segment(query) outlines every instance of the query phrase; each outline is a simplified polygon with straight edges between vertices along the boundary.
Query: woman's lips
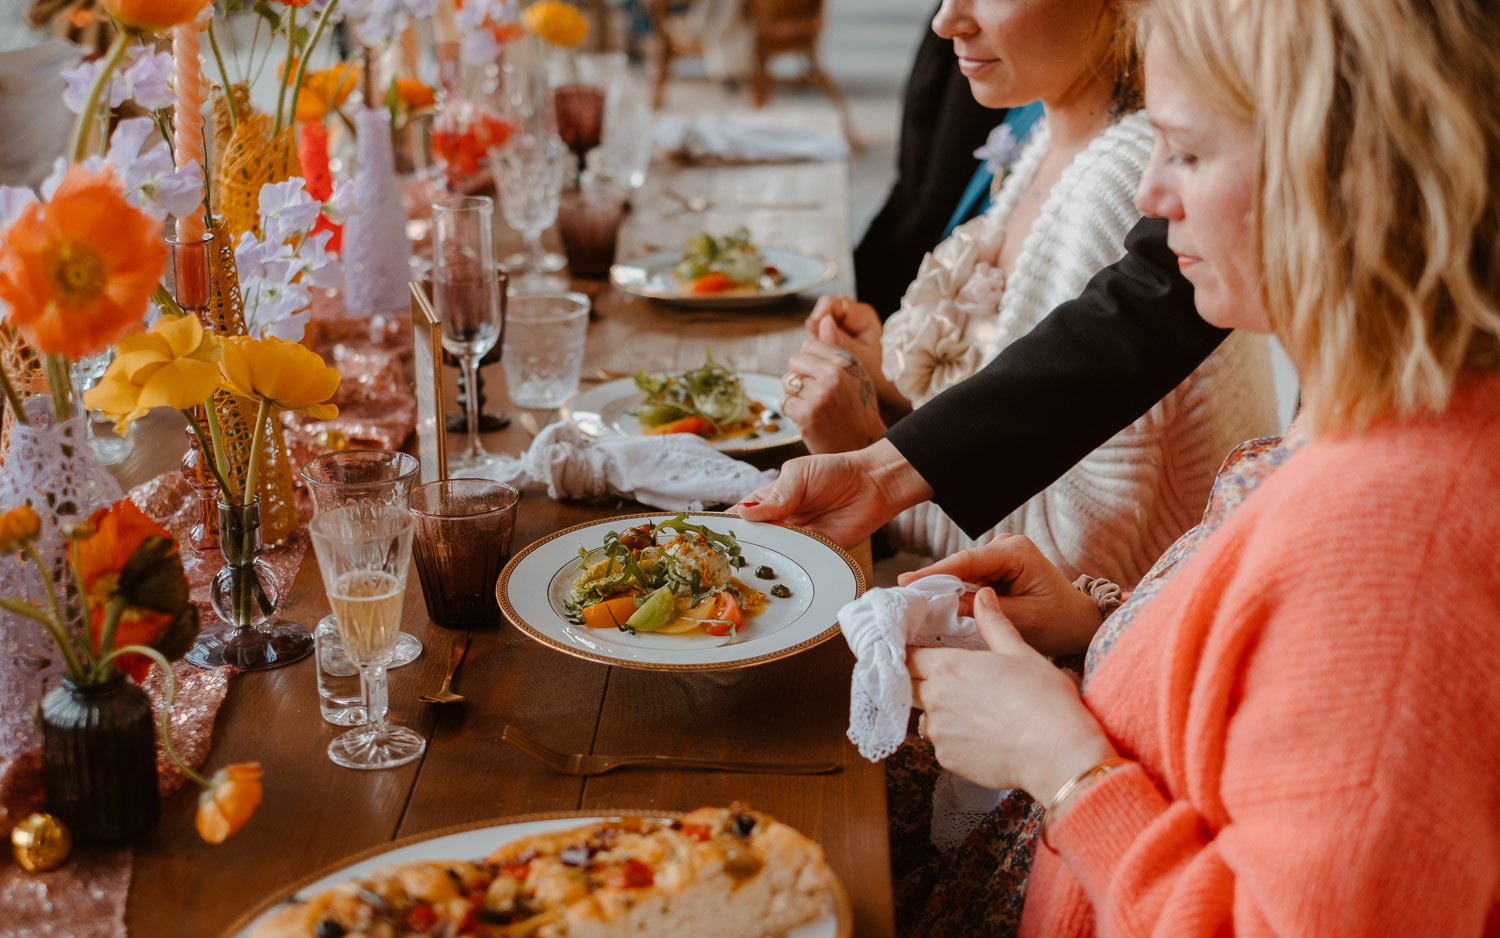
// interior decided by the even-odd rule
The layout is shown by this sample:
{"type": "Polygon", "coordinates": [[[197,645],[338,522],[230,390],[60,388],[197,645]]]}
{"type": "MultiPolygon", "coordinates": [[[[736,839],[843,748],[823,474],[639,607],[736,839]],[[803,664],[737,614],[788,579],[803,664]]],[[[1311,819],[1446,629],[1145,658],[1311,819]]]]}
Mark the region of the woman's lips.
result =
{"type": "Polygon", "coordinates": [[[958,59],[960,72],[967,78],[973,78],[980,74],[999,61],[998,59],[982,59],[959,56],[958,59]]]}
{"type": "Polygon", "coordinates": [[[1174,252],[1177,258],[1179,270],[1184,273],[1191,267],[1199,263],[1202,259],[1197,257],[1174,252]]]}

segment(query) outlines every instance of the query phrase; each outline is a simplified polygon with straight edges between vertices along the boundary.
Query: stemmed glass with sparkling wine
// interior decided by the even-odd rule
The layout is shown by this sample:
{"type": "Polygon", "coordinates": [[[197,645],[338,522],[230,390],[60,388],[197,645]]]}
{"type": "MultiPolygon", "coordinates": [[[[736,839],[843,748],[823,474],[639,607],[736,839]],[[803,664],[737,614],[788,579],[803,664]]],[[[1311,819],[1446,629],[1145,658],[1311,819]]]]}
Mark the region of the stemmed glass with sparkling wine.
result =
{"type": "Polygon", "coordinates": [[[367,723],[340,735],[329,744],[328,753],[333,763],[350,768],[375,769],[394,767],[416,759],[426,748],[425,738],[410,729],[388,723],[387,669],[400,627],[405,585],[410,564],[414,522],[407,509],[365,502],[318,514],[308,524],[324,584],[347,656],[360,670],[367,723]]]}
{"type": "Polygon", "coordinates": [[[521,275],[512,277],[512,293],[539,292],[566,286],[561,278],[549,277],[546,272],[549,268],[540,241],[542,233],[556,221],[566,167],[567,148],[554,133],[516,133],[502,146],[492,151],[492,166],[506,222],[522,234],[525,242],[524,254],[507,259],[507,267],[514,272],[519,268],[521,275]]]}
{"type": "MultiPolygon", "coordinates": [[[[460,361],[467,388],[476,388],[479,361],[499,340],[502,324],[500,300],[493,245],[493,200],[486,196],[447,197],[433,203],[434,243],[432,286],[434,307],[441,323],[443,349],[460,361]]],[[[463,452],[448,458],[450,467],[468,469],[492,464],[505,459],[484,449],[479,438],[479,394],[466,394],[467,444],[463,452]]]]}

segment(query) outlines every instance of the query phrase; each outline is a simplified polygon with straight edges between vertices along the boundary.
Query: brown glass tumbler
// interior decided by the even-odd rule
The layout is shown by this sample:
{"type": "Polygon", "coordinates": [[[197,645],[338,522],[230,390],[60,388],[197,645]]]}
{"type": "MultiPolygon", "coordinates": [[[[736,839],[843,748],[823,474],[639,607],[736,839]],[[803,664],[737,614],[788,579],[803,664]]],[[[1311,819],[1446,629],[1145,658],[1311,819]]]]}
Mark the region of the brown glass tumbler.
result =
{"type": "Polygon", "coordinates": [[[495,590],[499,573],[509,558],[519,492],[509,485],[484,479],[455,479],[419,485],[411,492],[409,506],[415,520],[413,553],[430,620],[442,627],[467,630],[496,621],[500,615],[495,590]]]}
{"type": "Polygon", "coordinates": [[[598,185],[562,194],[559,205],[558,226],[571,275],[578,278],[593,279],[607,277],[615,256],[618,234],[625,210],[625,193],[614,185],[598,185]]]}

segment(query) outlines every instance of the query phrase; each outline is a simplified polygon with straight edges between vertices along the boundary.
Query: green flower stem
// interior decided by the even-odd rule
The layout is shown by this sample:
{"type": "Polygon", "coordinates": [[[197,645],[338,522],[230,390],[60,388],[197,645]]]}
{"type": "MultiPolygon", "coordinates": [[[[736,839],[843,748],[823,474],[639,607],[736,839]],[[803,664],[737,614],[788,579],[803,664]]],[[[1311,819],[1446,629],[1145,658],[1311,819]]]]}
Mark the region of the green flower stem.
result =
{"type": "Polygon", "coordinates": [[[218,475],[223,481],[225,497],[229,497],[230,493],[228,486],[228,464],[221,426],[218,417],[211,395],[204,406],[213,449],[213,457],[215,461],[218,475]]]}
{"type": "Polygon", "coordinates": [[[228,75],[225,61],[216,38],[212,20],[210,19],[207,29],[210,46],[220,72],[226,103],[231,134],[237,129],[238,121],[238,115],[233,95],[233,87],[228,75]]]}
{"type": "MultiPolygon", "coordinates": [[[[265,436],[265,426],[270,414],[270,401],[262,396],[258,401],[257,415],[255,419],[249,456],[249,464],[247,468],[245,489],[242,503],[248,507],[257,494],[258,472],[261,450],[265,436]]],[[[248,542],[246,548],[248,553],[248,542]]]]}
{"type": "Polygon", "coordinates": [[[64,659],[70,678],[79,683],[83,680],[84,670],[73,651],[70,642],[58,622],[30,603],[9,597],[0,597],[0,607],[13,613],[36,621],[44,626],[52,637],[64,659]]]}
{"type": "MultiPolygon", "coordinates": [[[[218,464],[215,451],[220,448],[220,441],[212,426],[206,431],[191,408],[181,411],[188,421],[195,435],[212,474],[222,493],[228,498],[231,490],[228,482],[218,464]]],[[[205,405],[211,424],[216,424],[211,397],[205,405]]]]}
{"type": "Polygon", "coordinates": [[[102,96],[109,83],[114,72],[122,61],[133,34],[131,29],[120,27],[105,56],[104,61],[75,124],[71,146],[72,162],[81,162],[88,154],[91,123],[100,106],[102,96]]]}
{"type": "MultiPolygon", "coordinates": [[[[68,566],[73,576],[76,592],[80,605],[82,620],[85,624],[91,621],[92,607],[88,594],[79,571],[79,560],[77,550],[78,540],[70,540],[67,547],[69,558],[68,566]]],[[[82,650],[85,656],[91,663],[95,661],[95,656],[91,644],[85,635],[82,644],[82,650]]]]}
{"type": "Polygon", "coordinates": [[[56,354],[46,354],[44,358],[44,365],[52,398],[55,423],[60,424],[72,416],[72,392],[71,377],[67,360],[64,356],[56,354]]]}
{"type": "Polygon", "coordinates": [[[22,552],[26,557],[36,568],[40,574],[47,600],[49,611],[55,622],[61,623],[63,619],[61,608],[52,579],[45,566],[33,543],[28,542],[22,546],[22,552]]]}
{"type": "Polygon", "coordinates": [[[20,399],[8,374],[3,367],[0,367],[0,389],[18,424],[24,426],[29,426],[29,422],[23,409],[20,399]]]}
{"type": "MultiPolygon", "coordinates": [[[[289,67],[283,67],[279,84],[275,115],[273,138],[279,135],[284,123],[284,106],[287,89],[290,83],[291,71],[289,67]]],[[[287,33],[288,55],[292,54],[296,27],[296,7],[287,7],[287,33]]],[[[306,61],[305,49],[300,61],[306,61]]],[[[295,110],[295,97],[292,104],[295,110]]]]}
{"type": "Polygon", "coordinates": [[[185,313],[166,288],[159,282],[152,294],[152,299],[162,313],[178,319],[185,313]]]}
{"type": "Polygon", "coordinates": [[[115,658],[125,654],[140,654],[149,658],[162,670],[167,687],[166,699],[160,720],[160,730],[163,747],[172,763],[189,779],[204,789],[212,789],[212,782],[187,764],[176,751],[170,732],[170,716],[175,703],[176,684],[174,668],[157,649],[140,645],[128,645],[111,652],[100,664],[109,664],[115,658]]]}
{"type": "Polygon", "coordinates": [[[338,0],[331,0],[323,10],[305,47],[299,61],[292,87],[293,116],[295,116],[296,102],[300,93],[309,60],[313,51],[317,47],[318,43],[334,9],[338,5],[338,0]]]}
{"type": "Polygon", "coordinates": [[[98,646],[99,659],[94,668],[94,677],[96,681],[104,681],[112,658],[111,652],[119,621],[124,611],[126,603],[124,597],[114,596],[109,601],[105,615],[105,621],[101,630],[98,646]]]}

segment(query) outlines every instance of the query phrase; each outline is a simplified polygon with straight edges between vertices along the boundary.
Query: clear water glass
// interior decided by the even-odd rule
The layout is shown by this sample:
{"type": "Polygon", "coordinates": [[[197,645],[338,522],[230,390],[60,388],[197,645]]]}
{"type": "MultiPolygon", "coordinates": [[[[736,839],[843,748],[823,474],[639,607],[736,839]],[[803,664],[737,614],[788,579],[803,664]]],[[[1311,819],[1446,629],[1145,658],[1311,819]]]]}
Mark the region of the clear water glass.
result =
{"type": "Polygon", "coordinates": [[[526,245],[523,254],[507,259],[513,293],[536,292],[555,285],[557,279],[545,277],[548,271],[558,269],[547,262],[541,244],[541,235],[557,218],[559,199],[567,169],[568,148],[556,134],[517,133],[503,146],[491,151],[492,168],[500,197],[502,212],[507,223],[521,234],[526,245]]]}
{"type": "Polygon", "coordinates": [[[426,748],[426,740],[413,730],[387,722],[388,698],[387,669],[400,627],[407,575],[410,566],[414,523],[408,509],[378,504],[356,504],[317,514],[308,525],[328,599],[334,611],[347,660],[359,668],[367,722],[333,739],[327,751],[334,764],[356,769],[381,769],[402,765],[419,757],[426,748]]]}
{"type": "MultiPolygon", "coordinates": [[[[122,461],[131,453],[132,445],[129,437],[116,434],[111,423],[102,419],[100,412],[85,410],[88,442],[95,459],[102,465],[112,465],[122,461]]],[[[69,374],[79,401],[85,392],[97,384],[107,369],[113,354],[112,350],[107,350],[93,355],[85,356],[69,364],[69,374]]]]}
{"type": "Polygon", "coordinates": [[[507,333],[505,338],[503,358],[510,399],[519,406],[547,411],[561,407],[578,389],[583,364],[590,300],[580,292],[518,294],[510,299],[507,333]]]}
{"type": "MultiPolygon", "coordinates": [[[[499,341],[503,322],[499,282],[497,278],[493,242],[493,200],[483,195],[440,199],[433,203],[434,243],[432,290],[435,311],[440,321],[444,349],[461,362],[467,387],[476,388],[480,360],[499,341]]],[[[462,452],[448,458],[450,467],[465,469],[494,464],[505,459],[484,449],[479,436],[479,403],[477,393],[466,395],[467,444],[462,452]]]]}

